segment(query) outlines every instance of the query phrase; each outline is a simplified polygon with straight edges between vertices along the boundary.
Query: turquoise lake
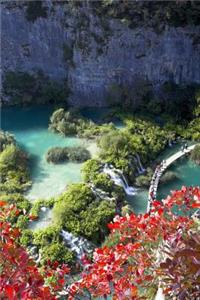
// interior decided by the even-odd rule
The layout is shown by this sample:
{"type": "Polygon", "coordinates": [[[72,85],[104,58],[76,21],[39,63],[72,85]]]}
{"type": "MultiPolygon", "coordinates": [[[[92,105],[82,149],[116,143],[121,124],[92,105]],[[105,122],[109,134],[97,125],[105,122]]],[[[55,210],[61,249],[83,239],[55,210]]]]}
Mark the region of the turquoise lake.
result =
{"type": "MultiPolygon", "coordinates": [[[[165,199],[170,193],[172,191],[179,189],[183,186],[200,186],[200,166],[199,166],[194,163],[188,158],[183,157],[178,160],[171,166],[166,170],[175,172],[177,179],[169,182],[170,183],[163,184],[158,186],[157,199],[160,200],[165,199]]],[[[136,210],[135,210],[137,213],[144,212],[144,203],[146,203],[147,205],[148,190],[140,190],[136,196],[135,195],[136,210]]],[[[161,156],[160,154],[160,159],[167,158],[171,156],[173,154],[180,150],[180,146],[175,145],[175,146],[164,151],[164,152],[161,156]]]]}
{"type": "Polygon", "coordinates": [[[85,143],[82,140],[75,137],[69,137],[65,138],[57,134],[50,132],[48,129],[49,118],[53,110],[53,107],[48,107],[41,106],[37,107],[21,108],[16,107],[3,109],[1,116],[1,125],[3,130],[6,130],[14,134],[19,145],[24,148],[30,157],[31,178],[33,182],[32,188],[28,191],[27,196],[30,200],[35,200],[39,198],[48,198],[60,194],[69,183],[82,181],[80,172],[81,164],[72,163],[53,165],[46,162],[45,155],[48,149],[55,146],[76,146],[85,143]]]}
{"type": "MultiPolygon", "coordinates": [[[[1,128],[14,134],[18,143],[26,150],[30,157],[30,163],[31,177],[33,184],[31,188],[27,193],[27,197],[31,200],[35,200],[39,198],[49,198],[60,194],[65,189],[68,184],[81,181],[81,164],[71,163],[56,165],[48,164],[45,159],[45,155],[48,149],[55,146],[70,146],[85,145],[94,156],[97,150],[94,143],[90,143],[76,137],[63,137],[48,130],[49,117],[54,109],[52,106],[34,106],[22,108],[17,107],[3,108],[1,114],[1,128]]],[[[159,186],[157,199],[165,198],[169,194],[171,190],[177,189],[184,185],[200,185],[200,167],[191,162],[189,159],[183,158],[176,162],[169,170],[176,172],[178,179],[165,185],[159,186]]],[[[138,189],[137,195],[133,196],[128,199],[135,212],[140,213],[146,211],[147,199],[147,190],[138,189]]],[[[106,112],[106,109],[87,109],[82,112],[84,116],[92,119],[98,122],[106,112]]],[[[166,158],[179,149],[179,146],[175,146],[166,150],[160,157],[166,158]]],[[[123,124],[115,124],[120,128],[123,124]]]]}

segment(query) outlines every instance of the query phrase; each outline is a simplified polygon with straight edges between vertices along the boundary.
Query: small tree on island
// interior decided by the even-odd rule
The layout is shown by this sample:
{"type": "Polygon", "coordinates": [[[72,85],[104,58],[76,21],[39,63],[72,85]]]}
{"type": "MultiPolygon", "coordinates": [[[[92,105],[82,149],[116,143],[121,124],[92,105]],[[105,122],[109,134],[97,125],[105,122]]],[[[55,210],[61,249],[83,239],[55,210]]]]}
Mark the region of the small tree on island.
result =
{"type": "Polygon", "coordinates": [[[192,151],[191,154],[191,158],[195,163],[200,165],[200,145],[196,145],[192,151]]]}

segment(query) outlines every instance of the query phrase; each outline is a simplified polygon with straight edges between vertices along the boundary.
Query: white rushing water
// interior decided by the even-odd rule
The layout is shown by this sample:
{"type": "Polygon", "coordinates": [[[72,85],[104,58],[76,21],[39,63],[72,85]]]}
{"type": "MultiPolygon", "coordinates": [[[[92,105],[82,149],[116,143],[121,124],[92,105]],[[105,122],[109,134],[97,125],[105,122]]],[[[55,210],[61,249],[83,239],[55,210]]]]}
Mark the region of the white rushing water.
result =
{"type": "Polygon", "coordinates": [[[121,170],[116,169],[111,165],[105,164],[104,169],[103,167],[103,172],[109,175],[116,185],[121,186],[122,186],[124,190],[127,195],[135,195],[136,193],[136,189],[133,187],[129,186],[126,179],[121,170]]]}
{"type": "Polygon", "coordinates": [[[141,160],[139,154],[136,154],[136,158],[139,168],[139,173],[141,173],[141,174],[145,172],[145,169],[142,165],[141,160]]]}
{"type": "Polygon", "coordinates": [[[79,237],[75,236],[71,233],[64,230],[63,231],[62,229],[61,234],[63,238],[66,243],[70,248],[76,255],[79,260],[81,259],[84,254],[91,253],[93,250],[92,244],[86,239],[82,237],[79,237]]]}

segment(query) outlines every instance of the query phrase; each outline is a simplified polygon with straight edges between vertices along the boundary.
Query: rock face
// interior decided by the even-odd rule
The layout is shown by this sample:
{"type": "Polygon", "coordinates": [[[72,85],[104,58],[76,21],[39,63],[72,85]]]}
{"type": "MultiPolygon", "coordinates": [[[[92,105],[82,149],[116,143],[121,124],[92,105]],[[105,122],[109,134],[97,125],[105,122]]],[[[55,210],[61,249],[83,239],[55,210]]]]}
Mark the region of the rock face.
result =
{"type": "Polygon", "coordinates": [[[143,27],[131,29],[118,20],[110,19],[103,23],[97,16],[92,13],[89,7],[82,7],[77,15],[77,10],[69,9],[68,4],[62,2],[58,4],[48,3],[48,18],[39,18],[33,22],[28,21],[25,16],[25,8],[15,6],[10,8],[7,4],[2,4],[2,71],[4,75],[7,70],[33,72],[41,70],[52,78],[58,80],[67,79],[72,92],[70,101],[73,105],[102,106],[106,105],[106,96],[111,83],[134,85],[135,78],[142,78],[151,82],[156,87],[168,80],[172,80],[178,83],[200,83],[200,26],[172,27],[165,26],[163,32],[157,33],[152,29],[143,27]]]}

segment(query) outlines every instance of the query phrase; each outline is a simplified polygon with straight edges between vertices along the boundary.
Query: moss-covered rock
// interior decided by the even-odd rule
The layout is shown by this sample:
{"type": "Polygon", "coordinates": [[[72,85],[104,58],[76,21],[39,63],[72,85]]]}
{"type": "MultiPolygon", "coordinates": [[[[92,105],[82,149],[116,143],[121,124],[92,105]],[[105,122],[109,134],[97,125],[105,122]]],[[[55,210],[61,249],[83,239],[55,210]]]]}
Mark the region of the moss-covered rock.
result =
{"type": "Polygon", "coordinates": [[[57,147],[49,149],[46,155],[46,158],[47,162],[56,164],[58,163],[62,163],[70,161],[75,162],[79,162],[77,163],[83,162],[89,159],[90,159],[90,152],[85,148],[80,146],[78,147],[67,147],[61,148],[63,147],[57,147]]]}

